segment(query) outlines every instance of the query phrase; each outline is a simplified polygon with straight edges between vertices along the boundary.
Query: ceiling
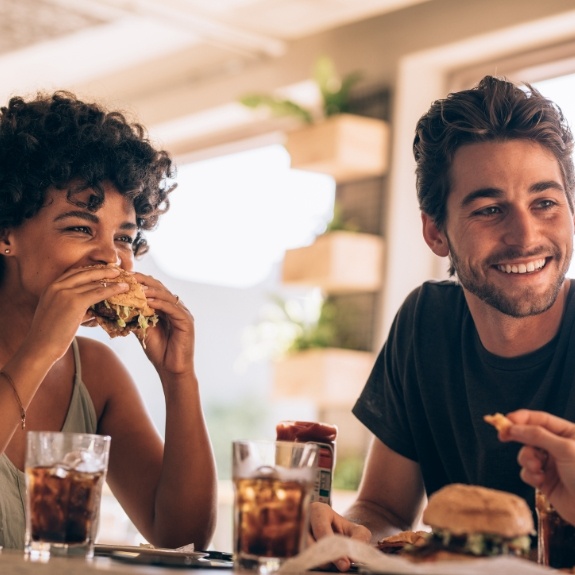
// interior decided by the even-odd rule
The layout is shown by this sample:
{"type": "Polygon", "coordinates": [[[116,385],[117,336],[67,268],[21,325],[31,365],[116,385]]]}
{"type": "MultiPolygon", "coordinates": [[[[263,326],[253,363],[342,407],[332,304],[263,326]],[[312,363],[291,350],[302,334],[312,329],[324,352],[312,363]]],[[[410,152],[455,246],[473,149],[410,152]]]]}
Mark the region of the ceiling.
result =
{"type": "MultiPolygon", "coordinates": [[[[134,107],[146,125],[165,122],[171,111],[169,102],[162,104],[163,112],[151,112],[163,91],[185,83],[212,81],[285,56],[300,39],[429,0],[0,0],[0,102],[5,102],[11,95],[32,93],[39,89],[46,90],[64,88],[134,107]]],[[[172,121],[186,115],[185,102],[174,105],[172,121]]]]}

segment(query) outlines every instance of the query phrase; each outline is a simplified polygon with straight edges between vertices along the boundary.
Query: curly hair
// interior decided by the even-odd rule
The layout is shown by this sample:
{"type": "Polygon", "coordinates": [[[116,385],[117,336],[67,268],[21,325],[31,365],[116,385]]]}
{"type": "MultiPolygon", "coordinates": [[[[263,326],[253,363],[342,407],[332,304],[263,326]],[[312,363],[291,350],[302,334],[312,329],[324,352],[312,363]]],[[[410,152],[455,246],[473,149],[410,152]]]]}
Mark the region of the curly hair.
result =
{"type": "Polygon", "coordinates": [[[11,98],[6,107],[0,108],[0,230],[21,225],[25,219],[32,218],[44,205],[47,189],[54,188],[67,191],[67,198],[71,203],[94,212],[100,208],[104,200],[103,182],[110,181],[120,193],[132,201],[135,209],[138,232],[133,245],[134,255],[143,255],[149,247],[141,231],[156,228],[159,216],[169,209],[168,195],[176,186],[170,181],[175,175],[175,169],[167,152],[152,147],[143,125],[129,122],[123,114],[117,111],[108,111],[98,104],[81,102],[73,93],[58,91],[50,95],[39,93],[29,102],[20,97],[11,98]],[[73,196],[86,188],[93,191],[88,201],[83,202],[73,196]]]}
{"type": "Polygon", "coordinates": [[[450,171],[454,156],[460,146],[479,142],[524,139],[539,143],[550,151],[557,160],[561,170],[569,206],[572,212],[574,208],[574,190],[575,180],[573,160],[573,135],[559,107],[527,83],[525,90],[508,81],[486,75],[475,88],[449,94],[447,98],[435,101],[428,112],[418,122],[412,150],[416,161],[416,182],[419,205],[422,212],[430,216],[439,229],[444,229],[447,215],[446,210],[447,199],[450,191],[450,171]]]}

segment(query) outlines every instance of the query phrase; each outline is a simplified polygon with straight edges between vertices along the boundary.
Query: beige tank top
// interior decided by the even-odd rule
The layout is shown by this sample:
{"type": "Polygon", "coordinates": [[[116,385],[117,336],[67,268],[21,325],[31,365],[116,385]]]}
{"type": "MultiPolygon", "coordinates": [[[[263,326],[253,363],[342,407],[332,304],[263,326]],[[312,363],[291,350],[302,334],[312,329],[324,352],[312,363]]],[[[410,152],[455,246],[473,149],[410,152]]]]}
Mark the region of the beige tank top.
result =
{"type": "MultiPolygon", "coordinates": [[[[0,544],[6,548],[24,549],[25,524],[25,474],[14,466],[5,454],[0,454],[0,544]]],[[[96,433],[97,427],[97,419],[95,409],[87,389],[82,380],[80,355],[76,338],[72,344],[75,363],[75,375],[73,392],[68,412],[62,430],[70,432],[96,433]]]]}

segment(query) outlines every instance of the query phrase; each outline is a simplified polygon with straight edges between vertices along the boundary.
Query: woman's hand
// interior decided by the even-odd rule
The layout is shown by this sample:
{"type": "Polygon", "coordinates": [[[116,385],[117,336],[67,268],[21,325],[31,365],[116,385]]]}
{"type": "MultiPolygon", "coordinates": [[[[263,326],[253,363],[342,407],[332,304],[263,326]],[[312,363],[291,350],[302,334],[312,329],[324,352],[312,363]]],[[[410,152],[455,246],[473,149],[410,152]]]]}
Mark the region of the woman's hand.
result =
{"type": "Polygon", "coordinates": [[[112,267],[98,268],[87,268],[70,269],[51,284],[47,286],[39,298],[27,339],[44,351],[54,361],[63,356],[69,347],[80,325],[89,321],[90,317],[87,310],[94,304],[128,290],[128,284],[122,283],[107,283],[105,279],[114,278],[119,274],[118,270],[112,267]]]}
{"type": "Polygon", "coordinates": [[[575,424],[545,412],[526,410],[518,410],[507,415],[514,425],[499,433],[501,441],[516,441],[524,444],[518,455],[518,461],[521,467],[520,476],[525,482],[541,491],[565,520],[575,524],[575,424]]]}
{"type": "Polygon", "coordinates": [[[175,375],[193,372],[193,365],[195,338],[194,318],[179,297],[170,292],[162,283],[151,276],[135,273],[136,280],[145,286],[145,291],[149,306],[155,310],[159,318],[158,323],[146,331],[145,344],[145,353],[158,371],[175,375]]]}

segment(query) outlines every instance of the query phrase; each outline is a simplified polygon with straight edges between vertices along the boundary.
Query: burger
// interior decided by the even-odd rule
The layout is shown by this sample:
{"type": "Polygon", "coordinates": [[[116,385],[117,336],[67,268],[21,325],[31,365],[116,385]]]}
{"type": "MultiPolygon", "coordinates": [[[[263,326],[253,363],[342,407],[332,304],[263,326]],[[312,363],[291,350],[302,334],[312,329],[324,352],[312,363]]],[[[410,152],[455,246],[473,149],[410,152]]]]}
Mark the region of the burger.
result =
{"type": "Polygon", "coordinates": [[[401,554],[415,561],[431,561],[480,557],[509,554],[524,557],[529,554],[534,526],[531,510],[523,498],[507,492],[472,485],[450,484],[431,495],[426,509],[423,514],[423,522],[431,527],[432,531],[421,541],[404,548],[401,554]]]}
{"type": "MultiPolygon", "coordinates": [[[[105,283],[127,283],[129,287],[128,291],[117,294],[92,306],[88,312],[103,329],[112,337],[125,336],[133,332],[144,343],[148,327],[156,325],[158,318],[154,310],[148,305],[143,286],[137,281],[133,275],[114,265],[121,272],[115,278],[106,278],[105,283]]],[[[98,265],[93,267],[108,267],[110,266],[98,265]]]]}

